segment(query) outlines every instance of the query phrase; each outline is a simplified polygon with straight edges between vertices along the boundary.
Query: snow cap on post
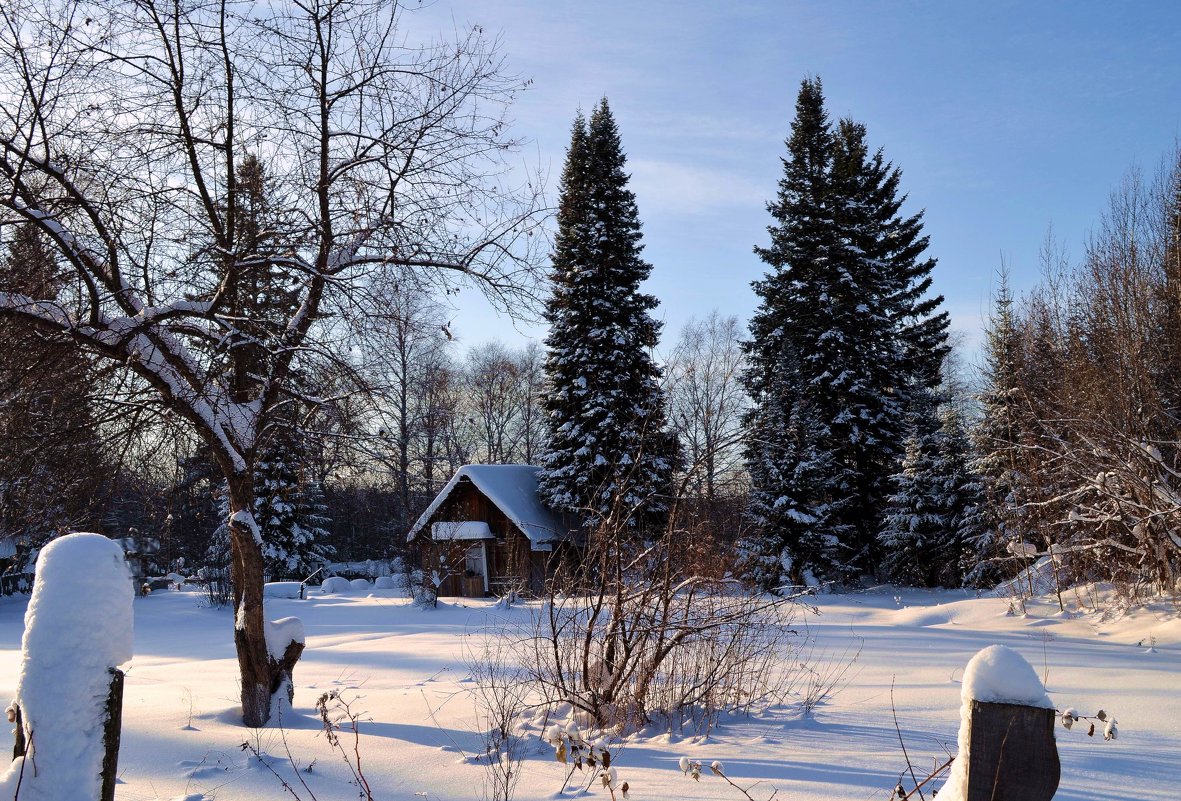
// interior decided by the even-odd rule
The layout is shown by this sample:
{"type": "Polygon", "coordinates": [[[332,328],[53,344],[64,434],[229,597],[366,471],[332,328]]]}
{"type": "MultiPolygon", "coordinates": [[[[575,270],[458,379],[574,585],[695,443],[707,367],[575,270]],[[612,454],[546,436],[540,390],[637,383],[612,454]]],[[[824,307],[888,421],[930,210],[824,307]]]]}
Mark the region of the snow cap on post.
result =
{"type": "Polygon", "coordinates": [[[100,534],[76,533],[53,540],[42,549],[37,560],[35,582],[25,616],[21,669],[15,699],[20,708],[29,756],[22,775],[21,759],[14,761],[0,778],[0,795],[19,780],[21,801],[94,801],[99,795],[103,763],[106,705],[111,684],[110,670],[132,658],[133,590],[131,577],[121,546],[100,534]]]}
{"type": "Polygon", "coordinates": [[[1054,708],[1041,681],[1033,668],[1018,652],[1004,645],[992,645],[978,652],[969,662],[965,670],[962,683],[961,698],[966,705],[973,700],[996,703],[1007,703],[1046,708],[1054,708]]]}

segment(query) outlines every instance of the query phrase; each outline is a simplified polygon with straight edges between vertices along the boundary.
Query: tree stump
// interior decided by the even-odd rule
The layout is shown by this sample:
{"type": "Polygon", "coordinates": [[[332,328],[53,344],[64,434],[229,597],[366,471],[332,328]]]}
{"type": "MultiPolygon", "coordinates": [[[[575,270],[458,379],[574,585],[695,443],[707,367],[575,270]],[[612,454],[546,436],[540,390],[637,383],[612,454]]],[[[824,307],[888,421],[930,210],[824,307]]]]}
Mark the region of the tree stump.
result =
{"type": "Polygon", "coordinates": [[[271,689],[272,695],[279,690],[285,680],[287,691],[287,699],[289,704],[293,703],[294,692],[293,671],[305,647],[305,643],[292,640],[286,646],[283,657],[275,666],[274,677],[271,689]]]}
{"type": "Polygon", "coordinates": [[[970,716],[970,736],[966,754],[960,754],[959,759],[967,759],[966,801],[1051,801],[1060,781],[1060,764],[1054,733],[1056,713],[1053,709],[1010,704],[973,701],[970,716]]]}

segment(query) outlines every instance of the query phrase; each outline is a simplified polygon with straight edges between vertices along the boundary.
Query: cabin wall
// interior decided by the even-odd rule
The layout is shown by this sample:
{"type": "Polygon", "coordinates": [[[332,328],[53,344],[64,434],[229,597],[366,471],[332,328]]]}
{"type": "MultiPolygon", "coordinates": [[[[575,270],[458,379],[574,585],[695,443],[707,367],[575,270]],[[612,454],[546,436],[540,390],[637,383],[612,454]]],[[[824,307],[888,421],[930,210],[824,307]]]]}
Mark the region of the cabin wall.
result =
{"type": "MultiPolygon", "coordinates": [[[[484,521],[495,536],[495,540],[484,540],[487,550],[488,586],[490,595],[501,595],[514,591],[525,594],[540,595],[546,592],[546,582],[563,563],[567,569],[579,559],[580,549],[561,542],[553,551],[531,551],[528,538],[471,481],[458,482],[416,539],[426,572],[438,565],[440,553],[451,547],[450,555],[455,558],[458,543],[440,543],[431,539],[430,524],[441,521],[484,521]]],[[[462,575],[451,575],[439,589],[439,595],[452,598],[469,596],[462,575]]]]}
{"type": "MultiPolygon", "coordinates": [[[[469,481],[460,481],[431,518],[427,526],[418,537],[424,566],[428,571],[438,564],[440,555],[449,550],[449,544],[435,542],[430,536],[430,523],[442,521],[484,521],[496,538],[486,542],[489,594],[500,595],[513,590],[530,594],[541,594],[544,589],[549,552],[531,552],[529,540],[494,504],[469,481]]],[[[454,575],[446,578],[440,588],[440,596],[465,597],[462,575],[454,575]]]]}

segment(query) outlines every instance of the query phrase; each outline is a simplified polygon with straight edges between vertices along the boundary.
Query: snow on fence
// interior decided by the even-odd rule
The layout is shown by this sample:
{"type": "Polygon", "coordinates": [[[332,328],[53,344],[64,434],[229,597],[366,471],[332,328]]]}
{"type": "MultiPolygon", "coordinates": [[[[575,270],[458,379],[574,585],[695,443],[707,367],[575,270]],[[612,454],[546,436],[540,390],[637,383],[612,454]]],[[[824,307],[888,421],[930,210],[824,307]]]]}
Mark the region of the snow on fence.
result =
{"type": "Polygon", "coordinates": [[[936,801],[1050,801],[1059,785],[1060,767],[1054,732],[1057,713],[1034,669],[1015,651],[1000,644],[980,650],[969,662],[963,677],[959,751],[948,780],[937,794],[936,801]]]}
{"type": "Polygon", "coordinates": [[[15,698],[7,711],[15,727],[14,760],[0,776],[0,798],[19,798],[23,801],[109,801],[114,798],[122,701],[123,673],[116,668],[132,656],[133,586],[121,545],[99,534],[71,534],[50,542],[38,555],[35,581],[25,617],[21,667],[15,698]]]}

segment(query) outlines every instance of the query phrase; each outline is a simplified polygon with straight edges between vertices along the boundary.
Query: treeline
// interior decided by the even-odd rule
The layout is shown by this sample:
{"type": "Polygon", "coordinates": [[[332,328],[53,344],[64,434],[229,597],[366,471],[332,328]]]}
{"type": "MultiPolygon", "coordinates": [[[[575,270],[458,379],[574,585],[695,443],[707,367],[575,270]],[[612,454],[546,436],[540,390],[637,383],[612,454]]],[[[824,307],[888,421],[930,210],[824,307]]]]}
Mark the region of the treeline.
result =
{"type": "MultiPolygon", "coordinates": [[[[923,586],[993,586],[1045,556],[1045,571],[1063,586],[1079,580],[1111,580],[1156,591],[1176,587],[1181,525],[1181,168],[1164,169],[1152,182],[1132,178],[1117,192],[1080,265],[1071,265],[1052,242],[1042,254],[1045,281],[1019,302],[1002,279],[987,332],[978,393],[970,393],[949,368],[948,317],[934,291],[922,215],[906,213],[900,173],[854,119],[830,120],[818,78],[801,85],[766,244],[755,249],[768,271],[754,286],[760,302],[747,328],[718,311],[688,324],[660,355],[654,298],[638,291],[652,267],[641,258],[639,211],[628,187],[621,137],[606,101],[575,122],[565,170],[545,308],[551,331],[544,345],[461,347],[447,311],[415,277],[367,283],[321,317],[322,338],[301,352],[253,457],[254,518],[262,530],[267,575],[300,578],[328,560],[388,559],[405,552],[405,532],[459,466],[471,463],[537,463],[546,500],[594,529],[605,521],[687,535],[684,541],[768,589],[818,582],[849,586],[867,577],[923,586]]],[[[154,571],[225,565],[229,558],[227,481],[206,443],[152,399],[155,390],[131,372],[85,355],[62,333],[6,323],[0,331],[0,528],[16,571],[48,536],[85,528],[132,539],[154,571]]],[[[279,259],[238,288],[240,374],[248,386],[272,356],[249,343],[275,340],[292,311],[291,279],[279,259]]],[[[77,290],[34,225],[12,227],[0,265],[0,292],[62,298],[77,290]]],[[[239,167],[243,251],[277,254],[278,219],[264,164],[249,156],[239,167]]],[[[210,371],[227,370],[216,347],[207,360],[210,371]]]]}

